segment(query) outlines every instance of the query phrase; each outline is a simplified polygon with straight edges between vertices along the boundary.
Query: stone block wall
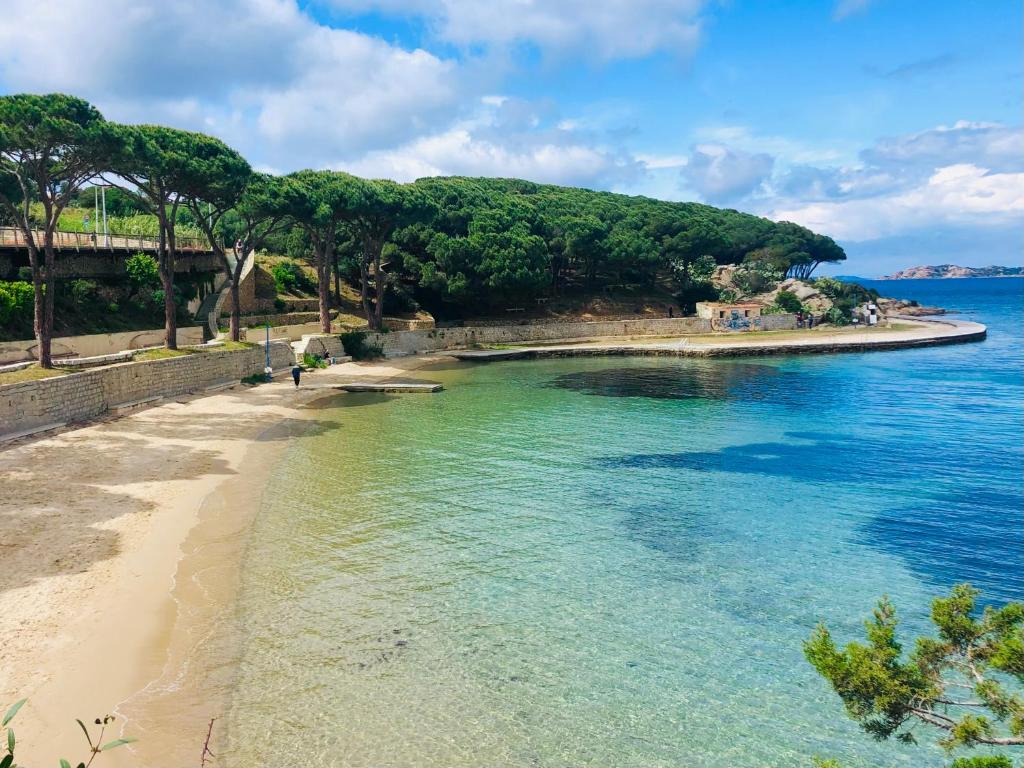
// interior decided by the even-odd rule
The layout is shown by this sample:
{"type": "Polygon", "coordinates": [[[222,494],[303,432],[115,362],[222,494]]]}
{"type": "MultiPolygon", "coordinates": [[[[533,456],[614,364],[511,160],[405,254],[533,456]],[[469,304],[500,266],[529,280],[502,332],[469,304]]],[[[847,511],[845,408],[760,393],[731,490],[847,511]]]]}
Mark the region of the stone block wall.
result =
{"type": "Polygon", "coordinates": [[[675,336],[710,332],[710,321],[689,317],[613,321],[573,322],[496,326],[478,326],[368,334],[367,342],[381,347],[387,355],[411,354],[418,352],[473,347],[471,346],[507,343],[550,342],[607,338],[623,338],[649,336],[675,336]]]}
{"type": "MultiPolygon", "coordinates": [[[[163,329],[154,329],[104,334],[95,334],[67,337],[59,337],[52,339],[52,354],[56,357],[89,357],[105,355],[123,351],[164,345],[165,333],[163,329]]],[[[36,359],[37,342],[33,339],[18,341],[0,342],[0,364],[36,359]]],[[[203,343],[203,328],[198,326],[177,328],[177,340],[179,347],[203,343]]]]}
{"type": "Polygon", "coordinates": [[[777,330],[795,330],[797,327],[795,314],[768,314],[761,316],[761,329],[766,331],[777,330]]]}
{"type": "MultiPolygon", "coordinates": [[[[543,343],[591,340],[607,338],[666,337],[710,333],[714,330],[710,320],[695,317],[575,322],[536,323],[499,326],[473,326],[427,330],[398,331],[387,333],[367,333],[367,343],[381,347],[386,355],[403,355],[429,351],[466,348],[476,345],[489,345],[507,343],[543,343]]],[[[763,330],[795,329],[795,315],[769,315],[764,318],[763,330]]]]}
{"type": "MultiPolygon", "coordinates": [[[[259,345],[250,349],[200,352],[194,354],[160,360],[127,363],[35,381],[0,386],[0,436],[51,424],[76,422],[93,418],[114,407],[154,397],[171,397],[197,392],[218,384],[237,381],[242,378],[262,372],[265,366],[265,347],[259,345]]],[[[271,342],[271,365],[275,370],[290,367],[295,357],[291,345],[281,342],[271,342]]]]}

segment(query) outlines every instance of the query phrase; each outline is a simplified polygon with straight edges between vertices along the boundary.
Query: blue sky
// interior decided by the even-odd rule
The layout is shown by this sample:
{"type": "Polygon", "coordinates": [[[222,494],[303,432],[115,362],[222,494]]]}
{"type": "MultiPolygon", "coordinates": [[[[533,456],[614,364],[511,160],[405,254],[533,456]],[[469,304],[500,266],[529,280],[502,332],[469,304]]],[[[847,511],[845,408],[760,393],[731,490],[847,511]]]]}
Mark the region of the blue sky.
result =
{"type": "Polygon", "coordinates": [[[837,237],[851,256],[840,271],[872,275],[920,263],[1022,264],[1024,240],[1024,128],[1022,124],[1022,4],[1018,1],[823,0],[785,3],[744,0],[179,0],[172,4],[155,0],[7,0],[0,24],[0,88],[5,92],[62,90],[90,98],[110,119],[170,124],[220,135],[259,167],[284,173],[302,167],[329,167],[405,180],[432,174],[500,175],[716,204],[801,223],[837,237]]]}

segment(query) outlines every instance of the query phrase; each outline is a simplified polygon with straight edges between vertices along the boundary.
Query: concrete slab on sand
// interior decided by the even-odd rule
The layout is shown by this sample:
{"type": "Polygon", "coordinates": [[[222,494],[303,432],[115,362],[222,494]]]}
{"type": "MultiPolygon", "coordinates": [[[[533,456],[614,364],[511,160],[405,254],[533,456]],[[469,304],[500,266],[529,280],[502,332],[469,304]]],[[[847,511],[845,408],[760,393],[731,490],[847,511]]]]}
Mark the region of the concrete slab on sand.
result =
{"type": "Polygon", "coordinates": [[[331,388],[353,393],[435,393],[443,390],[443,386],[438,383],[417,383],[388,382],[384,383],[373,383],[329,385],[331,388]]]}
{"type": "Polygon", "coordinates": [[[771,332],[730,335],[719,340],[709,337],[620,342],[606,341],[585,343],[521,346],[496,349],[449,351],[448,355],[464,361],[480,362],[551,357],[590,356],[636,356],[721,357],[788,354],[878,351],[983,340],[988,332],[984,325],[967,321],[898,318],[901,323],[911,327],[902,329],[838,330],[830,332],[826,329],[804,332],[786,332],[786,337],[774,336],[771,332]]]}

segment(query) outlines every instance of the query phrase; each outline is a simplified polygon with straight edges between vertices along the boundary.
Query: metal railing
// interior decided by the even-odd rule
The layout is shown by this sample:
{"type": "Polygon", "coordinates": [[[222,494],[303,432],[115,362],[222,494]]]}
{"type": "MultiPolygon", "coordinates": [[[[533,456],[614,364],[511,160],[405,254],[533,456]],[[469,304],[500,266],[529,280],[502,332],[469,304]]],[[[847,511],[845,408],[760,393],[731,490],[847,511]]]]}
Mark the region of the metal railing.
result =
{"type": "MultiPolygon", "coordinates": [[[[54,235],[54,247],[61,250],[120,252],[155,251],[159,249],[159,238],[139,235],[106,235],[99,233],[56,231],[54,235]]],[[[28,248],[24,233],[17,227],[0,227],[0,247],[28,248]]],[[[212,250],[204,237],[178,236],[176,240],[176,251],[181,252],[208,252],[212,250]]],[[[33,230],[33,240],[40,249],[43,244],[43,230],[33,230]]]]}

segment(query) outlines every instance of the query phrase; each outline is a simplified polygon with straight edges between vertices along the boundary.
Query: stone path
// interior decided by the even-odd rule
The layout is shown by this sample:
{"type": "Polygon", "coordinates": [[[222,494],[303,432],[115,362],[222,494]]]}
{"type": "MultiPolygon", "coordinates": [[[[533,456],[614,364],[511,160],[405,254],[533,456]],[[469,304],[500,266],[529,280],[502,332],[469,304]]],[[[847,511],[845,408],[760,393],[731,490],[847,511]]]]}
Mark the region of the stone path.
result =
{"type": "Polygon", "coordinates": [[[518,346],[499,349],[455,350],[444,353],[460,360],[484,362],[502,360],[576,356],[665,356],[696,357],[815,353],[855,352],[898,349],[982,340],[988,331],[984,325],[968,321],[911,319],[895,318],[911,328],[893,330],[882,328],[870,330],[833,330],[825,329],[779,334],[737,334],[722,337],[722,341],[706,336],[667,340],[663,339],[618,341],[598,341],[582,343],[518,346]]]}

